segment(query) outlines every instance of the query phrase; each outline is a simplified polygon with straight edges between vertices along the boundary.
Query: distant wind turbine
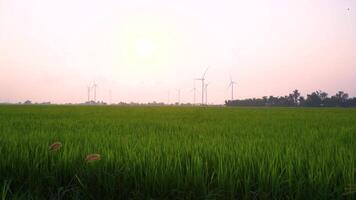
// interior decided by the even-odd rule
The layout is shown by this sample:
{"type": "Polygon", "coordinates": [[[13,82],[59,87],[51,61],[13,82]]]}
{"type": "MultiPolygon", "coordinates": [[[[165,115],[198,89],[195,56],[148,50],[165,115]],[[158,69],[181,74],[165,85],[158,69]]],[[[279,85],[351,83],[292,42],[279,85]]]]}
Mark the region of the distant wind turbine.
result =
{"type": "Polygon", "coordinates": [[[87,97],[88,101],[87,99],[88,103],[90,100],[90,94],[91,86],[90,83],[87,87],[87,97]]]}
{"type": "Polygon", "coordinates": [[[195,81],[194,79],[193,90],[194,94],[193,99],[193,105],[197,104],[196,103],[196,88],[195,81]]]}
{"type": "Polygon", "coordinates": [[[94,89],[94,102],[96,102],[96,90],[98,86],[94,80],[93,86],[92,86],[94,89]]]}
{"type": "Polygon", "coordinates": [[[208,103],[208,86],[210,85],[210,81],[209,83],[205,84],[205,102],[207,106],[208,103]]]}
{"type": "Polygon", "coordinates": [[[232,87],[231,88],[231,100],[234,100],[234,85],[238,84],[232,80],[231,76],[230,75],[230,82],[228,88],[232,87]]]}
{"type": "Polygon", "coordinates": [[[202,81],[202,96],[201,94],[202,101],[202,105],[204,105],[204,90],[205,86],[204,82],[205,80],[205,76],[209,68],[210,67],[207,67],[201,78],[198,78],[194,80],[198,80],[202,81]]]}
{"type": "Polygon", "coordinates": [[[178,89],[177,90],[178,96],[177,94],[178,100],[178,104],[180,104],[181,96],[181,91],[182,90],[178,89]]]}
{"type": "Polygon", "coordinates": [[[189,92],[193,92],[194,93],[193,98],[193,104],[191,105],[196,105],[196,92],[198,92],[200,91],[196,89],[194,84],[194,87],[190,90],[189,91],[189,92]]]}

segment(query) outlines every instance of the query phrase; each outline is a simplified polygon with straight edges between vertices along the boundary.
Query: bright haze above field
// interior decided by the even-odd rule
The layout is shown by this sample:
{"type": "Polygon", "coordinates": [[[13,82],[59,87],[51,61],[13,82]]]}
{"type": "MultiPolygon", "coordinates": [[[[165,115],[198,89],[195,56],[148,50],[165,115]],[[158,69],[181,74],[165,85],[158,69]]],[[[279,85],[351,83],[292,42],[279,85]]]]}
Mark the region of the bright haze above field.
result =
{"type": "MultiPolygon", "coordinates": [[[[0,0],[0,102],[8,101],[15,102],[29,99],[36,102],[48,101],[60,103],[69,102],[84,102],[87,98],[87,85],[94,80],[98,83],[97,95],[99,100],[109,101],[110,92],[112,102],[127,101],[143,102],[158,101],[168,102],[168,92],[172,103],[177,100],[177,89],[181,89],[181,102],[193,102],[193,79],[201,76],[207,66],[211,66],[205,78],[210,84],[208,90],[208,102],[221,103],[230,96],[230,92],[227,88],[230,74],[237,83],[235,93],[237,98],[256,97],[287,94],[297,88],[304,94],[320,89],[335,94],[339,89],[347,92],[352,96],[356,96],[356,0],[267,0],[253,1],[241,0],[217,1],[197,0],[165,1],[161,0],[141,1],[133,0],[129,1],[109,0],[104,1],[84,0],[63,0],[59,1],[37,0],[0,0]]],[[[200,97],[200,82],[197,81],[197,103],[200,97]]]]}

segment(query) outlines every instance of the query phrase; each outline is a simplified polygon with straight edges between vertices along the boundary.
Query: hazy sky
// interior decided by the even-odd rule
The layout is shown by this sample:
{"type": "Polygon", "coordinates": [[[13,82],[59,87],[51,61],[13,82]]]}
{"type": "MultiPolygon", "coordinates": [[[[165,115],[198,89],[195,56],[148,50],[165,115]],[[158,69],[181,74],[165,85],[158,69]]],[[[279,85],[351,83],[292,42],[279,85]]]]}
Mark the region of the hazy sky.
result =
{"type": "MultiPolygon", "coordinates": [[[[48,101],[60,103],[67,102],[84,102],[87,98],[87,87],[94,79],[98,85],[97,94],[99,100],[110,101],[114,102],[125,101],[145,102],[152,101],[167,101],[170,92],[170,102],[177,101],[177,89],[181,88],[181,98],[183,102],[193,102],[193,79],[201,76],[207,66],[211,66],[206,76],[207,82],[211,82],[208,89],[208,102],[221,103],[231,95],[227,88],[230,74],[238,84],[235,91],[236,98],[257,97],[268,95],[284,95],[297,88],[304,94],[320,89],[333,94],[340,89],[346,91],[352,96],[356,96],[356,0],[215,0],[181,0],[177,1],[157,0],[144,1],[134,0],[127,1],[111,0],[0,0],[0,102],[8,101],[15,102],[28,99],[39,102],[48,101]]],[[[196,82],[197,92],[197,102],[200,97],[200,82],[196,82]]]]}

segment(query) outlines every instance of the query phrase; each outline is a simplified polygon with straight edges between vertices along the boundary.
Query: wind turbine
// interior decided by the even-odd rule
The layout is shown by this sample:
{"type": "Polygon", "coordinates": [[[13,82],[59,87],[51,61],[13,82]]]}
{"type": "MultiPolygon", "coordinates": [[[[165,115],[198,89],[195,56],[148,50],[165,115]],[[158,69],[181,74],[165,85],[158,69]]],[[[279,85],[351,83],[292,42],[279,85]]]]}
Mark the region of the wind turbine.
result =
{"type": "Polygon", "coordinates": [[[97,85],[95,81],[94,82],[92,87],[94,88],[94,102],[96,102],[96,89],[98,85],[97,85]]]}
{"type": "Polygon", "coordinates": [[[198,92],[200,91],[196,89],[195,84],[194,82],[194,86],[190,91],[189,89],[189,93],[192,92],[193,92],[194,96],[193,94],[193,104],[191,105],[196,105],[196,92],[198,92]]]}
{"type": "Polygon", "coordinates": [[[209,67],[207,67],[201,78],[194,79],[197,80],[201,80],[202,82],[202,96],[201,94],[202,101],[202,105],[204,105],[204,90],[205,86],[204,82],[206,73],[208,71],[209,67]]]}
{"type": "Polygon", "coordinates": [[[177,89],[178,97],[177,95],[178,99],[178,105],[180,105],[180,101],[181,95],[180,97],[181,93],[181,90],[179,89],[177,89]]]}
{"type": "Polygon", "coordinates": [[[231,76],[230,75],[230,82],[228,88],[232,87],[231,88],[231,100],[234,100],[234,85],[238,84],[232,80],[231,76]]]}
{"type": "Polygon", "coordinates": [[[207,106],[208,103],[208,85],[210,85],[210,81],[209,83],[205,84],[205,102],[207,106]]]}
{"type": "Polygon", "coordinates": [[[90,92],[91,88],[90,83],[87,87],[87,93],[88,97],[87,95],[88,100],[87,100],[89,103],[90,99],[90,92]]]}

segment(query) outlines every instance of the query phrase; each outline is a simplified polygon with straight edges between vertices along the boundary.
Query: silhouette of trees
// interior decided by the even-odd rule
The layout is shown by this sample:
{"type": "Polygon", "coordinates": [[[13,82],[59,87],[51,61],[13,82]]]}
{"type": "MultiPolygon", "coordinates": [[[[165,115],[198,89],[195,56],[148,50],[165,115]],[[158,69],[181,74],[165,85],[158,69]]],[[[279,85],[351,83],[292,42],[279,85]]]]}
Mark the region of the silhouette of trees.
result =
{"type": "Polygon", "coordinates": [[[327,94],[325,92],[317,91],[315,92],[311,93],[313,94],[308,94],[305,102],[305,106],[307,106],[316,107],[321,106],[323,101],[321,100],[327,98],[327,94]]]}
{"type": "Polygon", "coordinates": [[[298,105],[299,103],[300,92],[296,89],[295,89],[291,95],[290,93],[291,98],[293,99],[293,103],[294,105],[298,105]]]}
{"type": "Polygon", "coordinates": [[[26,100],[23,104],[29,105],[33,103],[29,100],[26,100]]]}
{"type": "Polygon", "coordinates": [[[307,94],[306,98],[300,95],[300,93],[297,89],[288,95],[277,97],[271,96],[267,97],[266,95],[261,98],[252,98],[240,100],[229,100],[225,101],[225,105],[230,106],[276,106],[295,107],[299,106],[314,107],[356,107],[356,97],[350,99],[348,94],[342,91],[340,91],[333,96],[328,97],[328,93],[324,92],[320,90],[310,93],[312,94],[307,94]]]}

